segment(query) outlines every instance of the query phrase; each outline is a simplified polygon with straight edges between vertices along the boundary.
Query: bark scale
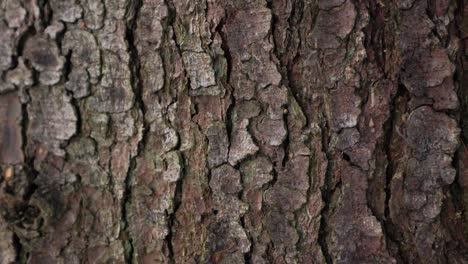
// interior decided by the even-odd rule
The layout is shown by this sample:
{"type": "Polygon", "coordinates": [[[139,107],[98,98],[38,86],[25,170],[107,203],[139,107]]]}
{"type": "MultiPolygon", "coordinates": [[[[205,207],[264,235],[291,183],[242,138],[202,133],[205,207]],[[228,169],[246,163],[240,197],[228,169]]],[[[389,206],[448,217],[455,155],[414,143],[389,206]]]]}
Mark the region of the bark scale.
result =
{"type": "Polygon", "coordinates": [[[47,0],[0,0],[0,166],[3,176],[0,182],[0,263],[465,263],[468,259],[468,151],[466,145],[468,141],[468,66],[468,2],[461,0],[406,0],[384,1],[358,0],[47,0]]]}

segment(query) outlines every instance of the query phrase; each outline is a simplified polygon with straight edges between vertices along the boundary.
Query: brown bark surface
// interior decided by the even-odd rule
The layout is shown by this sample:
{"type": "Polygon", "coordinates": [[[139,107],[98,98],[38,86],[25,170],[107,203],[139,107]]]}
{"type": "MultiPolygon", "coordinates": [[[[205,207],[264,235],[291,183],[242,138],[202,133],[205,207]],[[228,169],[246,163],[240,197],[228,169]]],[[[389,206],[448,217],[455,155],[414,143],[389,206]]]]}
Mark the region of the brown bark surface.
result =
{"type": "Polygon", "coordinates": [[[457,0],[0,0],[0,263],[416,263],[468,263],[468,1],[457,0]]]}

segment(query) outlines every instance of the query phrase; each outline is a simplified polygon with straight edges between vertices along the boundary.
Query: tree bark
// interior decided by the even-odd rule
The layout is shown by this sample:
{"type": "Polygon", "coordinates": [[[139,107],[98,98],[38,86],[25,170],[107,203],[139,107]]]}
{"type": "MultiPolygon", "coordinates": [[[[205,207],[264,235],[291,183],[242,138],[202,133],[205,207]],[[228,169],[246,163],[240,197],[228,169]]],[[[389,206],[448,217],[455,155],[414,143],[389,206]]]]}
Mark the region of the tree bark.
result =
{"type": "Polygon", "coordinates": [[[0,173],[0,263],[468,263],[468,2],[464,0],[81,0],[0,0],[0,173]]]}

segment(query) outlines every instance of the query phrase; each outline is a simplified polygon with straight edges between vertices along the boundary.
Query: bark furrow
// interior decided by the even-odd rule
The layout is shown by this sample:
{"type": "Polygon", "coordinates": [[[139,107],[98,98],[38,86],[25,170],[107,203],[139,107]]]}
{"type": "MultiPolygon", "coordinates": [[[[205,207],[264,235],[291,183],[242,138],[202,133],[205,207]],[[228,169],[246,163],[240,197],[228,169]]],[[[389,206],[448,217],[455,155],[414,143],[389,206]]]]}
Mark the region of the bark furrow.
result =
{"type": "Polygon", "coordinates": [[[51,0],[0,0],[0,263],[464,263],[468,261],[467,191],[468,181],[468,66],[468,3],[463,0],[405,0],[383,1],[359,0],[51,0]]]}

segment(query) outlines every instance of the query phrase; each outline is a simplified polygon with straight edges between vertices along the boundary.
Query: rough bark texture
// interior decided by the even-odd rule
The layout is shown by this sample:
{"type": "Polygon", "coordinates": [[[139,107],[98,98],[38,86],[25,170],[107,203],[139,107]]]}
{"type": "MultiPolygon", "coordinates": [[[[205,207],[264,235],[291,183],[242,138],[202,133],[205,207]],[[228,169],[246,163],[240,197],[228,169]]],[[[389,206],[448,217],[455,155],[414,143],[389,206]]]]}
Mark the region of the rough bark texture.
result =
{"type": "Polygon", "coordinates": [[[0,202],[0,263],[468,263],[468,7],[467,0],[63,0],[0,0],[0,202]]]}

